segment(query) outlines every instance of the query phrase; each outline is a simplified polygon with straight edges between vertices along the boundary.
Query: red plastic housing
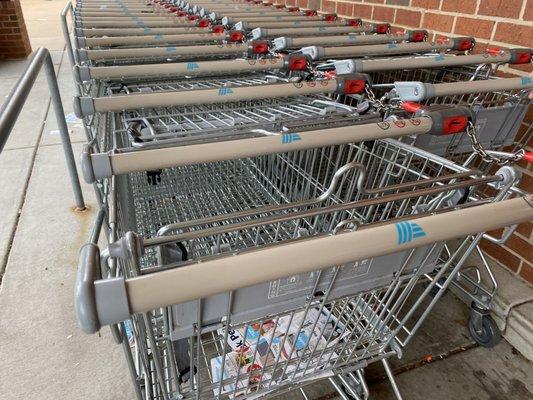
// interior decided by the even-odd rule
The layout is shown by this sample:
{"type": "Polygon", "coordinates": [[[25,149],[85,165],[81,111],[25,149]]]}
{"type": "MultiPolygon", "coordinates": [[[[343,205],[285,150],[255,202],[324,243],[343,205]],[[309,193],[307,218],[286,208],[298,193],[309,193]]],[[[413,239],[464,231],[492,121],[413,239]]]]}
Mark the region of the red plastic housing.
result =
{"type": "Polygon", "coordinates": [[[422,106],[421,104],[414,102],[403,102],[401,105],[402,109],[410,113],[414,113],[419,110],[422,106]]]}
{"type": "Polygon", "coordinates": [[[459,133],[464,132],[468,126],[469,120],[467,116],[455,116],[453,117],[448,117],[443,120],[443,124],[442,135],[447,135],[459,133]]]}
{"type": "Polygon", "coordinates": [[[207,19],[200,19],[197,24],[198,27],[208,27],[210,23],[211,22],[207,19]]]}
{"type": "Polygon", "coordinates": [[[354,18],[352,19],[346,19],[348,26],[361,26],[362,24],[362,20],[359,18],[354,18]]]}
{"type": "Polygon", "coordinates": [[[390,24],[386,23],[381,23],[383,24],[376,24],[376,33],[379,34],[386,34],[389,32],[390,28],[390,24]]]}
{"type": "Polygon", "coordinates": [[[324,20],[329,21],[335,21],[337,19],[337,15],[335,14],[328,14],[324,16],[324,20]]]}
{"type": "Polygon", "coordinates": [[[358,94],[364,92],[366,84],[365,80],[346,79],[343,83],[344,83],[344,94],[358,94]]]}
{"type": "Polygon", "coordinates": [[[231,42],[242,42],[244,38],[244,33],[241,31],[230,31],[228,35],[228,41],[231,42]]]}
{"type": "Polygon", "coordinates": [[[527,162],[529,163],[533,163],[533,152],[527,152],[523,155],[522,159],[527,162]]]}
{"type": "Polygon", "coordinates": [[[306,10],[305,13],[306,16],[315,16],[317,15],[317,11],[315,10],[306,10]]]}
{"type": "Polygon", "coordinates": [[[494,47],[490,47],[486,49],[486,51],[488,54],[495,55],[500,54],[502,50],[500,48],[494,47]]]}
{"type": "Polygon", "coordinates": [[[225,32],[225,27],[222,25],[216,25],[212,26],[211,32],[217,34],[221,34],[225,32]]]}
{"type": "Polygon", "coordinates": [[[191,21],[194,21],[200,18],[196,15],[190,15],[186,18],[191,21]]]}
{"type": "Polygon", "coordinates": [[[254,42],[252,43],[252,47],[251,49],[253,54],[264,54],[268,52],[269,51],[269,47],[268,42],[264,41],[259,41],[261,42],[254,42]]]}
{"type": "Polygon", "coordinates": [[[468,39],[463,39],[465,40],[461,40],[457,46],[457,50],[462,51],[466,51],[471,49],[473,45],[473,44],[472,40],[468,39]]]}
{"type": "Polygon", "coordinates": [[[527,51],[523,51],[525,52],[515,52],[514,54],[514,58],[512,62],[514,64],[527,64],[531,62],[532,60],[532,56],[531,52],[527,51]]]}
{"type": "Polygon", "coordinates": [[[288,65],[288,70],[293,71],[302,71],[307,69],[308,65],[307,58],[304,56],[292,56],[289,58],[288,65]]]}
{"type": "Polygon", "coordinates": [[[417,30],[412,32],[411,39],[412,42],[421,42],[425,41],[426,37],[426,33],[425,31],[417,30]]]}

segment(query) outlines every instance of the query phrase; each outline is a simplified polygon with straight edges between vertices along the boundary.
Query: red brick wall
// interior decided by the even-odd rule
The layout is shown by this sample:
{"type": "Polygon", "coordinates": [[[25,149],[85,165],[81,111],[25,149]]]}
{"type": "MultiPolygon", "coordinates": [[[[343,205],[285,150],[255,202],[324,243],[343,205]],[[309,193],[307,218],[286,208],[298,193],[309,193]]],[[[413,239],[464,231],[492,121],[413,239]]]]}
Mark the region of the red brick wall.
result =
{"type": "Polygon", "coordinates": [[[31,48],[19,0],[0,0],[0,59],[11,59],[24,58],[31,53],[31,48]]]}
{"type": "MultiPolygon", "coordinates": [[[[533,0],[363,0],[359,1],[325,0],[286,0],[287,4],[331,12],[335,12],[342,16],[359,17],[366,21],[390,22],[394,29],[425,28],[434,35],[459,36],[474,36],[477,40],[476,51],[483,51],[487,46],[504,48],[533,46],[533,0]]],[[[518,276],[533,284],[533,222],[520,225],[517,231],[504,246],[499,246],[483,241],[482,246],[487,255],[501,263],[518,276]]],[[[533,166],[521,162],[517,167],[523,175],[521,188],[533,194],[533,166]]],[[[531,65],[513,68],[503,67],[501,71],[512,74],[524,75],[532,71],[531,65]]],[[[522,125],[520,135],[526,135],[529,124],[533,124],[533,110],[531,106],[526,120],[522,125]]],[[[533,139],[529,139],[527,150],[533,151],[533,139]]]]}
{"type": "MultiPolygon", "coordinates": [[[[340,0],[284,0],[288,4],[331,12],[336,12],[342,16],[352,16],[362,18],[367,21],[388,22],[396,28],[424,28],[437,35],[472,36],[476,37],[478,43],[477,47],[480,51],[488,46],[504,48],[513,47],[533,47],[533,0],[362,0],[358,1],[340,0]]],[[[531,66],[521,66],[513,69],[504,67],[504,71],[523,75],[526,72],[531,72],[531,66]]]]}

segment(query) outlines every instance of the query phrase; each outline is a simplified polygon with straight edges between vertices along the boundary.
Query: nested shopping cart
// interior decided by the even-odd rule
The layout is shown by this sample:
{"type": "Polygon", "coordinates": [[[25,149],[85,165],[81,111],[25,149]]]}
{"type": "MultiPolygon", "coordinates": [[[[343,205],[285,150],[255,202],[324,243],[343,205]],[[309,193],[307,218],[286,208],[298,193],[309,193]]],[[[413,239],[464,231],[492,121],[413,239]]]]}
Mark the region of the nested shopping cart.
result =
{"type": "MultiPolygon", "coordinates": [[[[253,398],[299,388],[318,379],[329,379],[338,387],[354,372],[362,384],[345,390],[366,399],[362,369],[372,362],[383,362],[397,398],[401,398],[386,359],[400,354],[476,245],[485,231],[533,219],[533,199],[515,188],[519,178],[511,167],[503,167],[492,175],[485,175],[395,140],[378,137],[438,130],[434,121],[450,117],[440,111],[431,116],[351,128],[369,141],[348,140],[343,144],[293,148],[294,143],[305,143],[308,137],[285,139],[289,151],[267,152],[256,138],[255,155],[243,157],[238,150],[226,159],[217,161],[187,145],[184,150],[197,155],[197,159],[168,162],[168,154],[179,148],[137,151],[113,154],[109,213],[112,243],[101,253],[96,243],[100,226],[96,227],[90,243],[82,248],[76,294],[77,316],[85,332],[95,332],[103,325],[113,324],[117,340],[123,344],[139,399],[199,398],[253,398]],[[156,186],[147,182],[137,159],[147,155],[153,166],[163,168],[161,180],[156,186]],[[459,247],[445,261],[439,258],[445,240],[462,237],[459,247]]],[[[484,318],[480,329],[491,329],[484,318]]],[[[331,131],[323,134],[332,142],[331,131]]]]}
{"type": "MultiPolygon", "coordinates": [[[[114,145],[118,133],[128,130],[130,139],[126,144],[140,148],[212,138],[266,135],[265,129],[283,130],[292,127],[350,125],[377,118],[377,114],[371,112],[359,113],[357,109],[334,101],[337,95],[363,92],[366,84],[366,77],[360,74],[341,76],[331,79],[316,81],[302,81],[297,75],[294,82],[290,76],[261,74],[261,69],[247,68],[247,73],[235,76],[198,77],[168,80],[117,82],[103,82],[92,86],[100,91],[89,96],[77,96],[74,103],[76,115],[83,120],[90,130],[92,138],[101,142],[104,150],[114,145]]],[[[303,63],[291,64],[289,57],[286,70],[299,69],[303,63]]],[[[283,67],[285,60],[272,59],[279,63],[277,68],[283,67]]]]}
{"type": "MultiPolygon", "coordinates": [[[[455,104],[471,107],[477,115],[477,124],[470,134],[432,140],[418,139],[416,145],[437,154],[458,160],[466,158],[473,150],[483,156],[483,161],[504,161],[482,153],[482,149],[499,150],[514,143],[518,129],[531,102],[528,98],[528,92],[533,86],[529,77],[500,79],[494,75],[497,67],[502,64],[524,64],[531,63],[531,49],[512,49],[507,51],[494,51],[476,55],[418,57],[401,59],[357,60],[336,63],[339,72],[364,71],[371,76],[373,92],[366,96],[375,100],[379,107],[384,106],[384,116],[398,115],[400,108],[412,113],[425,105],[434,104],[455,104]]],[[[525,137],[521,139],[522,148],[529,139],[525,137]]]]}
{"type": "Polygon", "coordinates": [[[468,52],[474,47],[475,43],[474,38],[468,37],[454,37],[432,42],[400,43],[395,43],[353,46],[330,47],[310,46],[301,48],[300,52],[310,57],[314,60],[331,60],[347,58],[360,58],[374,56],[399,55],[406,54],[422,54],[434,52],[446,52],[451,51],[463,53],[468,52]]]}
{"type": "Polygon", "coordinates": [[[244,30],[252,30],[258,28],[270,29],[312,28],[328,28],[337,27],[358,26],[360,23],[360,19],[346,19],[324,20],[314,19],[316,20],[292,21],[294,22],[286,21],[265,21],[261,22],[245,21],[240,21],[233,24],[233,29],[244,30]]]}
{"type": "Polygon", "coordinates": [[[91,37],[87,38],[81,37],[76,38],[78,48],[98,49],[115,48],[126,48],[131,47],[138,48],[151,46],[155,45],[159,46],[164,45],[173,45],[177,46],[188,45],[217,44],[242,42],[244,38],[244,33],[240,31],[226,31],[225,29],[217,30],[213,31],[203,31],[196,33],[190,31],[183,34],[156,34],[139,36],[135,35],[129,36],[97,37],[99,38],[91,37]]]}
{"type": "Polygon", "coordinates": [[[131,64],[152,63],[168,61],[207,60],[211,59],[252,58],[262,55],[267,54],[269,50],[268,42],[262,41],[245,42],[239,41],[232,43],[227,43],[179,46],[166,46],[123,48],[99,49],[94,50],[90,49],[78,49],[76,52],[79,63],[94,65],[120,65],[131,64]]]}
{"type": "Polygon", "coordinates": [[[251,30],[250,35],[252,39],[271,39],[284,36],[288,37],[313,36],[324,36],[350,34],[385,34],[390,32],[390,24],[363,24],[361,20],[357,19],[353,19],[351,24],[344,26],[303,27],[299,28],[255,28],[251,30]]]}
{"type": "Polygon", "coordinates": [[[425,42],[428,36],[428,32],[424,30],[414,30],[391,34],[380,34],[370,35],[366,34],[362,35],[358,32],[341,35],[308,36],[298,37],[289,37],[285,36],[277,37],[272,40],[274,50],[279,51],[295,49],[299,49],[306,46],[338,46],[343,45],[348,46],[392,43],[409,42],[425,42]]]}

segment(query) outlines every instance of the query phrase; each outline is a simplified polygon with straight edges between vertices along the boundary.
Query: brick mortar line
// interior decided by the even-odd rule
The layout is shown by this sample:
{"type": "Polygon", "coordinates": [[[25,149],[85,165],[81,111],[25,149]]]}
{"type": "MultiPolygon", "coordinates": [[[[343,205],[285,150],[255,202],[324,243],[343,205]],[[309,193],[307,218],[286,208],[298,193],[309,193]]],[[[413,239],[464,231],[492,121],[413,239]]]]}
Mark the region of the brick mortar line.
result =
{"type": "Polygon", "coordinates": [[[518,17],[520,20],[524,20],[525,11],[528,0],[523,0],[521,9],[518,17]]]}
{"type": "Polygon", "coordinates": [[[476,2],[476,6],[474,15],[478,15],[479,10],[481,2],[481,0],[477,0],[476,2]]]}
{"type": "Polygon", "coordinates": [[[512,275],[516,277],[522,281],[523,282],[530,286],[532,286],[532,284],[530,283],[518,273],[521,269],[521,262],[516,272],[511,269],[499,259],[485,252],[484,253],[485,257],[487,257],[507,271],[512,275]]]}
{"type": "Polygon", "coordinates": [[[520,232],[516,231],[515,230],[514,235],[515,235],[528,242],[530,241],[530,238],[528,238],[521,234],[520,232]]]}
{"type": "MultiPolygon", "coordinates": [[[[527,259],[523,256],[519,254],[510,248],[504,243],[505,244],[498,245],[500,246],[505,250],[507,251],[516,257],[522,261],[520,262],[527,261],[527,259]]],[[[517,275],[520,269],[519,267],[519,270],[517,271],[517,275]]],[[[521,263],[519,266],[520,267],[521,263]]]]}
{"type": "Polygon", "coordinates": [[[455,32],[455,30],[457,23],[458,17],[456,16],[455,15],[453,19],[451,31],[454,32],[455,32]]]}

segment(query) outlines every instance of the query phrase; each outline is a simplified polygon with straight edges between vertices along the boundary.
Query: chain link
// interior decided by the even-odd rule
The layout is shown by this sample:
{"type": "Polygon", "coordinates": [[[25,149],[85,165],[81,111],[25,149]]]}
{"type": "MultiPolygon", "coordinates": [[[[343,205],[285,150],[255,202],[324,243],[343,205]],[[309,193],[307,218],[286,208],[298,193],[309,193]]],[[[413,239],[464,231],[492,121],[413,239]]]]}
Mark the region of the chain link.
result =
{"type": "Polygon", "coordinates": [[[477,133],[476,128],[472,122],[470,122],[466,130],[466,132],[470,139],[472,143],[472,147],[475,153],[479,155],[483,161],[488,163],[495,164],[502,166],[515,163],[521,160],[525,154],[525,150],[521,149],[513,153],[505,154],[492,154],[488,152],[480,142],[477,133]]]}
{"type": "Polygon", "coordinates": [[[379,99],[377,99],[374,93],[369,85],[365,85],[365,92],[370,102],[375,105],[376,108],[381,111],[382,110],[386,110],[390,108],[390,106],[385,104],[379,99]]]}

